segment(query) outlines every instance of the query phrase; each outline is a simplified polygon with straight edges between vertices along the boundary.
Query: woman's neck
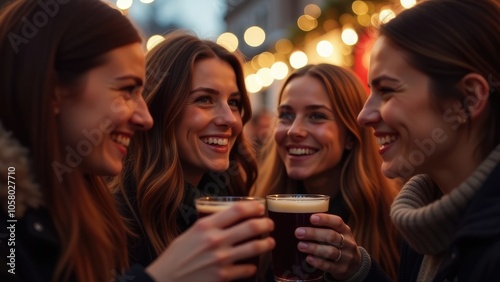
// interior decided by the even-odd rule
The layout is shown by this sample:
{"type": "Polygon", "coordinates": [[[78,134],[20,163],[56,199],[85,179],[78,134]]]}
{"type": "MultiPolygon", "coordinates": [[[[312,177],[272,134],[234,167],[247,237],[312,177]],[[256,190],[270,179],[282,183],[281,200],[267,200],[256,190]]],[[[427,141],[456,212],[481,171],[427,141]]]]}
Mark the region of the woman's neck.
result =
{"type": "Polygon", "coordinates": [[[337,195],[340,190],[340,167],[328,171],[318,175],[313,176],[303,180],[304,188],[306,193],[311,194],[320,194],[333,196],[337,195]]]}

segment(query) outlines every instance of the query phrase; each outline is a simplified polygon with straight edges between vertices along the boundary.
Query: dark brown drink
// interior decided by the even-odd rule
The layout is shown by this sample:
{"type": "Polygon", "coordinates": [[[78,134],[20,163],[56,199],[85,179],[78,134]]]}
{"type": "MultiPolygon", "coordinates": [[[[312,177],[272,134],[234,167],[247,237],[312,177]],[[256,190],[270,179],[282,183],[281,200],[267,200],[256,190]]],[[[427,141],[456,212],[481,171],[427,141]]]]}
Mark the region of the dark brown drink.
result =
{"type": "MultiPolygon", "coordinates": [[[[249,201],[257,200],[263,204],[265,203],[264,199],[260,198],[248,197],[232,197],[208,197],[200,198],[195,200],[196,209],[197,209],[198,218],[202,218],[218,211],[221,211],[230,207],[234,203],[242,200],[246,201],[251,200],[249,201]]],[[[258,267],[259,263],[259,256],[255,256],[247,259],[240,260],[235,262],[235,264],[252,264],[258,267]]],[[[257,282],[257,271],[255,275],[247,278],[236,280],[233,281],[240,282],[257,282]]],[[[253,240],[261,239],[260,235],[241,242],[238,242],[238,244],[244,243],[253,240]]],[[[242,220],[242,221],[235,223],[235,225],[242,222],[247,219],[242,220]]]]}
{"type": "Polygon", "coordinates": [[[268,215],[274,221],[275,227],[271,234],[277,243],[272,253],[273,271],[276,281],[320,281],[325,273],[313,267],[306,262],[307,254],[300,252],[297,247],[299,241],[294,234],[296,228],[301,227],[310,227],[314,226],[310,222],[310,216],[315,213],[324,212],[328,211],[329,196],[320,195],[271,195],[267,197],[268,215]]]}

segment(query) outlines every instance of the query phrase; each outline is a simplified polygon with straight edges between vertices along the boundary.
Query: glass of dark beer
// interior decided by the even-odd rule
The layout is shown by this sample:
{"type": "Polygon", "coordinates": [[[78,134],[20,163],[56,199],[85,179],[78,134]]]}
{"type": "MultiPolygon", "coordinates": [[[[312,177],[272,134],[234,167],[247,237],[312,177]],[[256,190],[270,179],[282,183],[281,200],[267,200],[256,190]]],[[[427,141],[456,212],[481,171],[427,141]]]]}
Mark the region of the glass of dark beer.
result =
{"type": "Polygon", "coordinates": [[[322,281],[324,273],[323,271],[315,268],[306,262],[307,254],[300,252],[297,247],[299,241],[294,234],[296,228],[301,227],[310,227],[314,226],[310,222],[310,216],[315,213],[328,212],[330,196],[315,194],[276,194],[266,196],[268,215],[274,222],[275,227],[270,235],[275,239],[276,245],[272,252],[272,258],[273,270],[275,281],[322,281]]]}
{"type": "MultiPolygon", "coordinates": [[[[209,196],[195,199],[195,204],[198,216],[198,219],[216,212],[229,208],[233,204],[240,201],[256,201],[261,204],[265,206],[265,199],[259,197],[239,196],[209,196]]],[[[235,262],[237,264],[252,264],[258,267],[259,263],[259,256],[246,259],[235,262]]],[[[241,282],[257,282],[257,273],[253,276],[248,278],[236,280],[234,281],[241,282]]],[[[238,242],[238,244],[244,243],[249,241],[262,238],[258,236],[242,242],[238,242]]]]}

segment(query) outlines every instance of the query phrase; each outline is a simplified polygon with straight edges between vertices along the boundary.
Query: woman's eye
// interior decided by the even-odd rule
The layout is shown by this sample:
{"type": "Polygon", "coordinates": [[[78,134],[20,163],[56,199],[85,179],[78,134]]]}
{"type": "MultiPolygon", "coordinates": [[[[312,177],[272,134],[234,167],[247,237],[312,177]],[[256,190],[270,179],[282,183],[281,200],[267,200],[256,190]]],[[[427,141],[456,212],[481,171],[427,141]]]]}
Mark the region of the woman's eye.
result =
{"type": "Polygon", "coordinates": [[[290,122],[294,120],[295,116],[293,113],[280,112],[278,117],[281,122],[290,122]]]}
{"type": "Polygon", "coordinates": [[[228,103],[230,107],[234,110],[240,110],[241,108],[241,101],[238,99],[230,99],[228,103]]]}
{"type": "Polygon", "coordinates": [[[394,91],[392,90],[394,89],[387,87],[382,87],[378,89],[378,92],[381,94],[386,94],[394,91]]]}
{"type": "Polygon", "coordinates": [[[203,104],[212,103],[212,101],[211,97],[207,96],[200,96],[202,97],[198,97],[195,101],[197,103],[203,104]]]}
{"type": "Polygon", "coordinates": [[[127,100],[141,91],[141,87],[136,85],[130,85],[132,86],[127,86],[120,89],[120,91],[122,91],[127,94],[125,96],[127,100]]]}
{"type": "Polygon", "coordinates": [[[324,114],[318,113],[312,113],[310,116],[311,119],[316,120],[326,119],[326,116],[324,114]]]}

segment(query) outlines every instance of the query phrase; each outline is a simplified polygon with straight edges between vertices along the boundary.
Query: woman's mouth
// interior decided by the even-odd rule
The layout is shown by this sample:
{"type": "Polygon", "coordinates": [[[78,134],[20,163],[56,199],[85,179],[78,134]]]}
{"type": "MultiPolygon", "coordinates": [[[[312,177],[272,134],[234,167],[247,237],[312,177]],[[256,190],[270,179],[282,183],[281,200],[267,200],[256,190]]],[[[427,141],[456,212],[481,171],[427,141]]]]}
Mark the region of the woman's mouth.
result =
{"type": "Polygon", "coordinates": [[[298,156],[309,155],[313,154],[317,152],[317,150],[308,148],[298,147],[289,147],[288,149],[288,153],[291,155],[298,156]]]}
{"type": "Polygon", "coordinates": [[[202,140],[205,144],[212,145],[226,146],[228,144],[229,138],[210,137],[205,137],[207,138],[202,138],[202,140]]]}
{"type": "Polygon", "coordinates": [[[110,134],[112,140],[117,143],[125,147],[128,147],[130,143],[130,136],[125,135],[117,133],[114,133],[110,134]]]}

